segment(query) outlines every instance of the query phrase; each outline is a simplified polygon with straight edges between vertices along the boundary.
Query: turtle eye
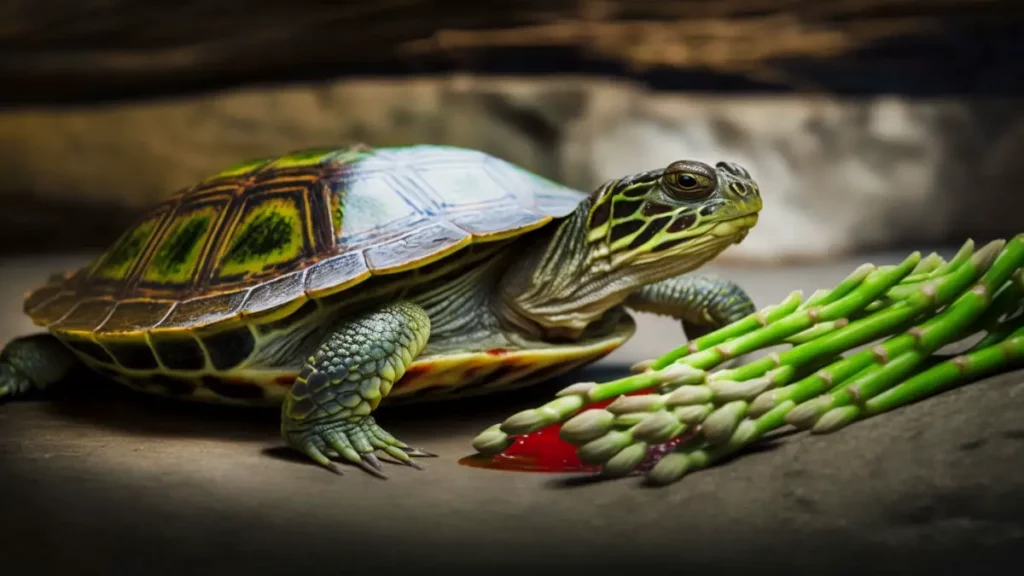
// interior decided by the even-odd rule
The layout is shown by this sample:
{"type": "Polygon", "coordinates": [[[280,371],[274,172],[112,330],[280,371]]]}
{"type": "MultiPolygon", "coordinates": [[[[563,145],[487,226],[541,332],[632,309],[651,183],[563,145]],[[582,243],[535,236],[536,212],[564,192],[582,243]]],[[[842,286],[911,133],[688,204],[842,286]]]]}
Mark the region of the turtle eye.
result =
{"type": "Polygon", "coordinates": [[[683,189],[691,189],[696,188],[699,184],[696,178],[689,174],[684,174],[677,177],[674,184],[683,189]]]}
{"type": "Polygon", "coordinates": [[[665,169],[662,178],[666,192],[677,199],[686,201],[701,200],[711,195],[716,187],[714,172],[710,167],[697,162],[677,162],[670,165],[665,169]]]}

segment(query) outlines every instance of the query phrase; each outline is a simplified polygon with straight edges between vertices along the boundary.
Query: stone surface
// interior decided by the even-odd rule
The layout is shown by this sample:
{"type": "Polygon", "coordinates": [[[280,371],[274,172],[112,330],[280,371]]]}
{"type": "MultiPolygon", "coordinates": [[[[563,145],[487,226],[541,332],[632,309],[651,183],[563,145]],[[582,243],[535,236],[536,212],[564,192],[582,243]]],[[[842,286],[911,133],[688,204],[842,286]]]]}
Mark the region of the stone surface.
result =
{"type": "MultiPolygon", "coordinates": [[[[855,425],[832,436],[789,435],[665,489],[644,489],[633,479],[598,484],[555,475],[486,471],[458,466],[476,432],[514,412],[546,400],[569,379],[514,393],[443,405],[381,410],[380,424],[408,442],[438,452],[423,472],[390,466],[386,483],[354,470],[339,478],[293,457],[279,446],[276,411],[248,412],[160,401],[95,382],[79,382],[46,400],[0,405],[0,554],[8,566],[31,566],[34,573],[117,574],[332,573],[338,571],[421,574],[456,568],[497,574],[658,573],[750,574],[754,571],[790,574],[1007,574],[1024,560],[1024,425],[1024,372],[1016,370],[855,425]]],[[[765,270],[722,266],[716,270],[747,285],[760,305],[775,302],[795,287],[806,291],[835,284],[863,258],[765,270]]],[[[16,293],[81,257],[0,260],[0,341],[32,329],[21,319],[16,293]]],[[[624,374],[630,362],[650,357],[681,338],[678,325],[666,319],[642,316],[639,335],[627,346],[574,378],[603,380],[624,374]]],[[[878,265],[896,262],[899,254],[867,257],[878,265]]]]}
{"type": "Polygon", "coordinates": [[[761,221],[743,245],[730,249],[726,257],[754,259],[817,257],[916,241],[962,242],[964,236],[1012,235],[1020,231],[1024,197],[1017,192],[1024,149],[1024,110],[1019,101],[910,100],[898,98],[836,99],[801,96],[701,96],[647,91],[629,83],[578,79],[532,80],[456,78],[360,81],[270,89],[247,89],[179,99],[77,108],[0,111],[0,194],[13,208],[0,214],[0,232],[5,250],[23,248],[26,234],[49,247],[99,247],[119,235],[127,213],[237,161],[307,147],[363,142],[377,146],[426,142],[479,148],[585,190],[607,179],[668,164],[681,157],[734,160],[746,164],[760,182],[766,201],[761,221]],[[84,221],[95,229],[90,235],[77,226],[84,221]],[[69,202],[73,210],[55,208],[69,202]]]}

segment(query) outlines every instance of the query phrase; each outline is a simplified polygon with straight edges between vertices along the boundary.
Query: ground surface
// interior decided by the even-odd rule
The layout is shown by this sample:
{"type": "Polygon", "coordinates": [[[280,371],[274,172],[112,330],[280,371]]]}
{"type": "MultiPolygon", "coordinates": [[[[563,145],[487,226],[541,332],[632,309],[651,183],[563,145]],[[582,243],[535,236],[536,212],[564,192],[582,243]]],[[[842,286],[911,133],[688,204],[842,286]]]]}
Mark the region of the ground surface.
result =
{"type": "MultiPolygon", "coordinates": [[[[680,573],[722,574],[769,568],[780,573],[874,573],[911,568],[941,573],[998,573],[1000,565],[1024,560],[1024,372],[1017,371],[963,388],[822,438],[797,434],[665,489],[644,489],[635,479],[598,483],[574,481],[563,476],[479,470],[458,465],[476,433],[519,409],[545,401],[565,380],[528,391],[429,408],[409,407],[381,412],[379,422],[402,439],[440,454],[425,462],[426,472],[391,466],[389,482],[353,471],[340,478],[296,459],[280,448],[276,414],[168,404],[97,383],[82,382],[48,400],[0,406],[0,554],[7,568],[30,565],[34,574],[339,573],[355,570],[423,572],[461,567],[489,573],[609,573],[658,568],[680,573]]],[[[882,256],[812,266],[757,270],[721,270],[749,287],[760,306],[780,300],[789,290],[831,286],[860,261],[892,261],[882,256]]],[[[20,293],[52,271],[81,259],[0,260],[0,343],[32,329],[20,313],[20,293]]],[[[642,316],[639,338],[575,379],[609,378],[625,373],[627,364],[665,351],[682,340],[675,322],[642,316]]]]}

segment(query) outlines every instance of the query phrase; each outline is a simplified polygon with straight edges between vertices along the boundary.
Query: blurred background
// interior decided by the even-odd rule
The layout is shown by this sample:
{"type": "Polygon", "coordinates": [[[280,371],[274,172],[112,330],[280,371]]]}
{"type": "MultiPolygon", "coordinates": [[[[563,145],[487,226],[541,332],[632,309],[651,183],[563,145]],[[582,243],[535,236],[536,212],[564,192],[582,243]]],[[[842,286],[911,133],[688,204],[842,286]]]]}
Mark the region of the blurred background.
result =
{"type": "MultiPolygon", "coordinates": [[[[1024,231],[1024,0],[247,0],[0,0],[0,343],[38,330],[22,312],[22,293],[104,249],[149,203],[237,162],[309,147],[430,143],[477,148],[579,189],[686,158],[740,162],[758,179],[765,204],[758,226],[711,265],[749,290],[758,307],[777,303],[791,291],[832,287],[861,262],[895,263],[913,249],[951,255],[968,237],[980,242],[1024,231]]],[[[683,342],[679,323],[640,314],[638,335],[601,362],[560,382],[448,408],[382,415],[384,426],[411,444],[439,452],[425,474],[393,472],[387,485],[358,472],[338,478],[280,456],[277,416],[234,416],[86,387],[74,388],[67,401],[11,404],[0,417],[0,496],[15,495],[0,516],[0,558],[32,564],[35,574],[245,574],[357,571],[453,569],[459,562],[490,573],[636,573],[660,562],[659,573],[756,574],[771,565],[788,574],[861,574],[870,562],[900,565],[899,573],[1010,574],[987,567],[1021,565],[1024,383],[1020,371],[952,392],[832,436],[794,436],[667,491],[642,490],[633,482],[592,484],[564,491],[543,475],[485,473],[457,466],[477,432],[522,408],[540,405],[568,381],[609,380],[683,342]]]]}
{"type": "Polygon", "coordinates": [[[316,1],[146,0],[4,0],[0,6],[0,250],[6,254],[98,250],[114,239],[136,212],[156,199],[237,161],[314,146],[434,143],[478,148],[578,188],[591,189],[604,180],[684,158],[740,161],[759,179],[766,203],[760,223],[744,243],[729,250],[721,260],[763,264],[821,259],[923,243],[958,246],[968,235],[980,240],[1024,231],[1024,104],[1024,43],[1020,38],[1024,6],[1017,0],[572,0],[462,2],[430,0],[316,1]]]}

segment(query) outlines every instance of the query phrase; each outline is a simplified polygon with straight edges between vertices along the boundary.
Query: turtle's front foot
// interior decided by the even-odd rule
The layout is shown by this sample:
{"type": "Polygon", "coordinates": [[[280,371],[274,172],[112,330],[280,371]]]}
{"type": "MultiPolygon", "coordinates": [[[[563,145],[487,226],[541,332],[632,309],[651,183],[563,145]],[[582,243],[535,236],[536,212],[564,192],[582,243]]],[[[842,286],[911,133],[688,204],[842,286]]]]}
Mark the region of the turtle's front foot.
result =
{"type": "Polygon", "coordinates": [[[0,402],[25,395],[34,390],[42,390],[64,378],[71,370],[77,361],[73,354],[58,340],[50,334],[38,334],[13,339],[0,352],[0,402]]]}
{"type": "Polygon", "coordinates": [[[320,422],[296,429],[285,430],[284,435],[290,445],[320,464],[336,472],[341,473],[340,469],[332,462],[330,458],[340,458],[359,466],[366,471],[381,478],[386,478],[379,460],[375,453],[378,450],[405,464],[417,469],[423,469],[410,458],[435,455],[411,447],[395,438],[377,425],[372,416],[365,416],[348,419],[320,422]]]}
{"type": "Polygon", "coordinates": [[[751,297],[736,283],[718,276],[703,274],[685,274],[661,282],[642,287],[629,297],[627,304],[637,310],[672,316],[680,320],[687,339],[692,341],[754,313],[756,309],[751,297]]]}
{"type": "Polygon", "coordinates": [[[282,409],[281,433],[288,444],[329,469],[341,471],[330,459],[337,456],[377,476],[386,477],[374,452],[378,451],[414,468],[420,468],[410,457],[433,455],[409,447],[380,428],[370,414],[387,394],[427,343],[430,329],[429,317],[421,307],[408,302],[397,302],[344,322],[331,332],[313,356],[308,359],[285,399],[282,409]]]}

